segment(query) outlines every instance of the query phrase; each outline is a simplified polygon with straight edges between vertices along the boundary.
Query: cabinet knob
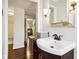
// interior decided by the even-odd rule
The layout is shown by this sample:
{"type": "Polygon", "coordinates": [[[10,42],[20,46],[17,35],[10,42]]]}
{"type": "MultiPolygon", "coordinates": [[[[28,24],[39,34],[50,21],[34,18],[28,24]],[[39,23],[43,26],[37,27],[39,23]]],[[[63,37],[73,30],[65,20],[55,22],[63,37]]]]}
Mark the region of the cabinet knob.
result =
{"type": "Polygon", "coordinates": [[[43,59],[41,54],[39,54],[39,59],[43,59]]]}

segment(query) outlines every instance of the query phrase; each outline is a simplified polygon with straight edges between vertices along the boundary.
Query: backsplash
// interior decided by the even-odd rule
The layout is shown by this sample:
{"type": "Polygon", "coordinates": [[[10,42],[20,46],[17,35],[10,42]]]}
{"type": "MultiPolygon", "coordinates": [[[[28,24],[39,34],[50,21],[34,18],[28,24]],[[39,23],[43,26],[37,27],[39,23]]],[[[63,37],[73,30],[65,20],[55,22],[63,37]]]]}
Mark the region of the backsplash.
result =
{"type": "MultiPolygon", "coordinates": [[[[64,36],[60,38],[63,40],[75,41],[76,42],[75,38],[76,40],[76,29],[74,28],[51,28],[53,29],[49,31],[49,37],[54,37],[51,35],[56,34],[64,36]]],[[[38,38],[44,38],[48,37],[48,32],[44,32],[42,33],[38,33],[38,38]]]]}
{"type": "Polygon", "coordinates": [[[37,38],[44,38],[48,37],[48,32],[43,32],[45,33],[37,33],[37,38]]]}

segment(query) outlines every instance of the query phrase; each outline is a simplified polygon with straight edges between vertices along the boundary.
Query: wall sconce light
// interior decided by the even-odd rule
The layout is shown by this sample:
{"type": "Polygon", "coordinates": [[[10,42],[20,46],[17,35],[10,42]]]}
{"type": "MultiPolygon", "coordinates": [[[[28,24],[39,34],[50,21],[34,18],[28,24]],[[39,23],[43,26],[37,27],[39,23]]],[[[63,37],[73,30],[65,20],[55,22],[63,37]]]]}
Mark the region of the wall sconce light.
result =
{"type": "Polygon", "coordinates": [[[45,9],[47,8],[43,9],[43,13],[45,17],[47,17],[49,13],[49,9],[45,9]]]}
{"type": "Polygon", "coordinates": [[[69,8],[69,13],[74,13],[74,12],[76,8],[77,3],[76,2],[75,0],[70,0],[69,2],[69,6],[68,10],[69,8]]]}
{"type": "Polygon", "coordinates": [[[76,1],[73,1],[70,6],[73,8],[70,10],[69,11],[71,12],[75,10],[76,9],[76,5],[77,5],[76,1]]]}

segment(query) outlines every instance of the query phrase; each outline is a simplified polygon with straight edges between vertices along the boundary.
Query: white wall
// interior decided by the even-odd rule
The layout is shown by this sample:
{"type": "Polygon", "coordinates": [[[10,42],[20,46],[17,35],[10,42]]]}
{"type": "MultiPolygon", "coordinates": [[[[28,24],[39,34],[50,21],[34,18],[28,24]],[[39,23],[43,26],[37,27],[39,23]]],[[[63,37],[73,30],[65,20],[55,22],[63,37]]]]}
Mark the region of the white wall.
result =
{"type": "Polygon", "coordinates": [[[2,23],[2,59],[8,59],[8,10],[7,12],[8,8],[8,0],[2,0],[2,4],[4,4],[2,6],[3,10],[2,23]]]}
{"type": "Polygon", "coordinates": [[[36,21],[37,21],[37,32],[41,33],[40,32],[44,32],[47,31],[49,28],[48,27],[50,26],[46,24],[49,24],[49,20],[44,18],[43,10],[44,8],[48,8],[49,6],[47,6],[48,5],[50,4],[48,2],[49,0],[38,0],[38,16],[36,21]],[[45,3],[46,2],[46,3],[45,3]],[[45,5],[46,5],[46,6],[45,5]],[[47,29],[47,30],[46,30],[47,29]]]}
{"type": "Polygon", "coordinates": [[[14,46],[13,47],[14,49],[24,47],[24,9],[20,8],[14,8],[14,41],[13,39],[14,43],[13,41],[14,46]]]}
{"type": "Polygon", "coordinates": [[[42,0],[38,0],[38,5],[37,9],[38,11],[37,16],[38,14],[37,19],[36,21],[37,23],[36,22],[37,26],[36,24],[37,30],[35,31],[40,32],[41,32],[43,28],[42,27],[43,22],[42,24],[43,14],[43,9],[42,11],[43,7],[42,4],[43,6],[42,2],[44,2],[42,0]]]}

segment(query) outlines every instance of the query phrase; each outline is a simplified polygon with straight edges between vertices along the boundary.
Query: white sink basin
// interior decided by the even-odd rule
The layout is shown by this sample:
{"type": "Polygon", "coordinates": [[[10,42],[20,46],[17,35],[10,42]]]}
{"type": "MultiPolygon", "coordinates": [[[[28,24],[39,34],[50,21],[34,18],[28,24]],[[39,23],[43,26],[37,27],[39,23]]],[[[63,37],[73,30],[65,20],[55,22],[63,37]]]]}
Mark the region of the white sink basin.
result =
{"type": "Polygon", "coordinates": [[[49,37],[47,38],[43,38],[37,39],[37,45],[40,49],[49,53],[61,56],[65,54],[76,47],[76,44],[74,42],[63,40],[59,41],[52,39],[54,38],[49,37]]]}

